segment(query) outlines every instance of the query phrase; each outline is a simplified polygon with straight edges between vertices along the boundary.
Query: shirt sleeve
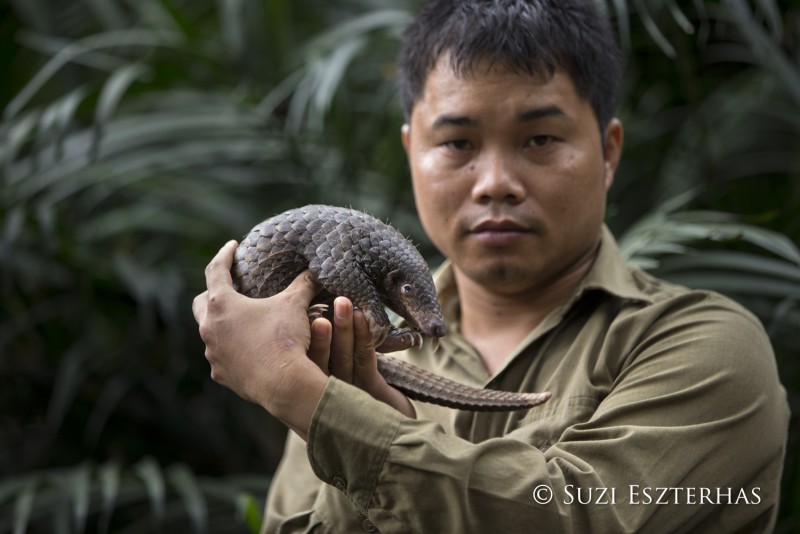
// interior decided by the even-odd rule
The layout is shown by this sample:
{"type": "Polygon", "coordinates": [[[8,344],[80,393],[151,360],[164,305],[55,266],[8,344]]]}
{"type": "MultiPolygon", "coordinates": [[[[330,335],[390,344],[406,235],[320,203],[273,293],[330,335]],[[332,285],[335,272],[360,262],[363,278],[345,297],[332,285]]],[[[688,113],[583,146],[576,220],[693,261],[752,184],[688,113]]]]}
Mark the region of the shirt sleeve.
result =
{"type": "Polygon", "coordinates": [[[321,480],[341,490],[355,510],[327,510],[322,514],[333,522],[344,513],[359,514],[383,532],[527,532],[534,528],[544,532],[645,532],[767,530],[774,517],[788,421],[785,393],[780,385],[771,349],[761,326],[747,313],[715,309],[710,316],[703,305],[673,313],[669,321],[656,321],[621,361],[613,386],[587,421],[571,426],[544,451],[524,439],[525,428],[475,444],[445,432],[437,423],[409,419],[350,385],[330,378],[311,424],[307,451],[312,469],[321,480]],[[733,506],[734,524],[720,523],[720,509],[733,506]]]}

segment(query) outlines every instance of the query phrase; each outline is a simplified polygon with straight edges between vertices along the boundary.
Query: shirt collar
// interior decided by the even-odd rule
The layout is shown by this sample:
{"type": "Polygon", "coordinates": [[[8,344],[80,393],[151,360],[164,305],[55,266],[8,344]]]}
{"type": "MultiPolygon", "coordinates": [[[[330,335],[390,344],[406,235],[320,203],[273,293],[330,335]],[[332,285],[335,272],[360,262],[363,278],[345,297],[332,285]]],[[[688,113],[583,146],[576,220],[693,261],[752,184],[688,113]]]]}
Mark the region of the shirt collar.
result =
{"type": "Polygon", "coordinates": [[[595,289],[625,299],[636,301],[652,302],[652,297],[642,289],[634,274],[634,270],[626,264],[615,239],[606,225],[603,224],[600,248],[596,259],[588,274],[576,289],[576,297],[588,290],[595,289]]]}

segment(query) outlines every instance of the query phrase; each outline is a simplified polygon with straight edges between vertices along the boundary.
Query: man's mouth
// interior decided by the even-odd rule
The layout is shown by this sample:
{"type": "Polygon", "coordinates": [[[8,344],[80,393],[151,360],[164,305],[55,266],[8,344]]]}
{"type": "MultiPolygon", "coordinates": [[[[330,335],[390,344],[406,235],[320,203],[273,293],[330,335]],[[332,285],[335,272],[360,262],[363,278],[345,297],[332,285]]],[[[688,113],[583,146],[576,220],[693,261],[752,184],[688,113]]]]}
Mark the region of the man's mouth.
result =
{"type": "Polygon", "coordinates": [[[470,228],[469,232],[481,243],[490,247],[505,247],[515,245],[532,231],[529,227],[517,221],[507,218],[500,219],[486,219],[479,221],[470,228]]]}

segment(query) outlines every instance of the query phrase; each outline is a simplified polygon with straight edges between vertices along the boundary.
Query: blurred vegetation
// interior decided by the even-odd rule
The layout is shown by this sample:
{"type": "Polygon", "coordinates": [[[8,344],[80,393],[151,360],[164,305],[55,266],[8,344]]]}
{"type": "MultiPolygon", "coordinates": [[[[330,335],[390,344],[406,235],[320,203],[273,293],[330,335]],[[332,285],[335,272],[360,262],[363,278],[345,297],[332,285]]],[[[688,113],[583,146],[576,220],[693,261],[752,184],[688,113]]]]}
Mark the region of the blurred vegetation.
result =
{"type": "MultiPolygon", "coordinates": [[[[0,107],[0,532],[49,532],[256,531],[269,476],[280,456],[285,430],[267,415],[211,382],[190,308],[192,297],[203,289],[203,267],[225,239],[241,236],[263,217],[295,205],[316,201],[357,207],[387,219],[412,236],[432,263],[439,261],[416,220],[399,130],[402,120],[393,85],[397,40],[417,3],[406,0],[15,0],[0,4],[0,107]]],[[[725,291],[757,313],[770,333],[794,413],[800,402],[800,117],[800,5],[776,0],[603,0],[627,57],[621,114],[626,127],[626,151],[609,203],[609,222],[631,262],[681,283],[725,291]]],[[[797,452],[800,424],[792,418],[779,533],[800,530],[800,469],[797,452]]]]}

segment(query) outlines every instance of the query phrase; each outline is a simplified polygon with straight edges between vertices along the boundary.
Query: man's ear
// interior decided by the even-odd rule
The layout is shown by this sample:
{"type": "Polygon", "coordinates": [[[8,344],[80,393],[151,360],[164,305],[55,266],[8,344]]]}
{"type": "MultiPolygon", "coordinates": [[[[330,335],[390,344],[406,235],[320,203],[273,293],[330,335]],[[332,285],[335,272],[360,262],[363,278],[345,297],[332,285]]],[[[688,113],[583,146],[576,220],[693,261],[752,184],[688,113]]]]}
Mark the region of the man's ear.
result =
{"type": "Polygon", "coordinates": [[[407,154],[409,150],[410,136],[410,126],[408,123],[404,123],[401,128],[401,138],[403,146],[407,154]]]}
{"type": "Polygon", "coordinates": [[[603,141],[605,173],[604,172],[605,187],[608,192],[613,182],[615,173],[621,157],[624,138],[624,133],[621,121],[616,118],[612,118],[608,123],[603,135],[603,141]]]}

